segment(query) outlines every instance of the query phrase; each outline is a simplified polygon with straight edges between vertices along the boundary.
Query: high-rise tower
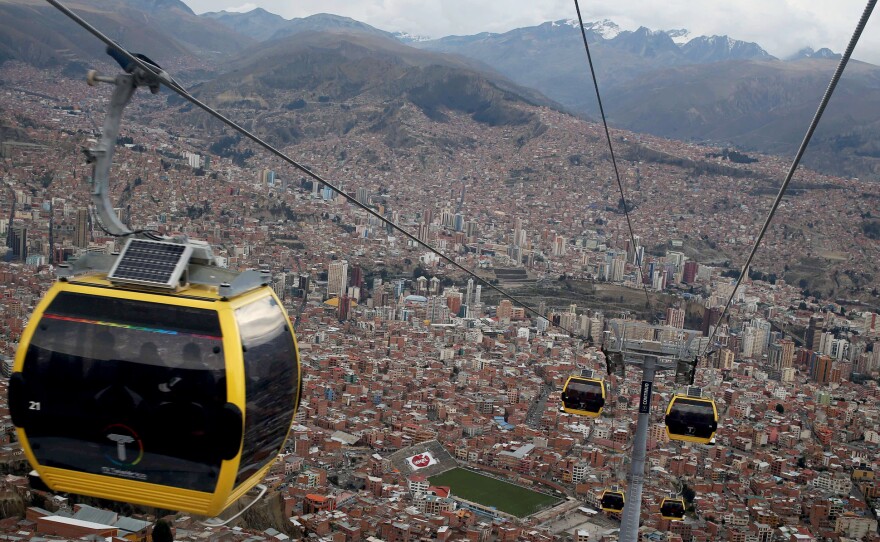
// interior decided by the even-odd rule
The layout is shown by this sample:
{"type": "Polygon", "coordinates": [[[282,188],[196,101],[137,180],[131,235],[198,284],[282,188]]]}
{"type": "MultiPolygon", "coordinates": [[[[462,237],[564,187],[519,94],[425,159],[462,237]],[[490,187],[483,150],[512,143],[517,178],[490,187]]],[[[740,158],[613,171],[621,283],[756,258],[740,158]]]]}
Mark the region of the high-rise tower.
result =
{"type": "Polygon", "coordinates": [[[348,262],[344,260],[330,263],[328,273],[328,283],[327,290],[328,296],[340,296],[346,292],[348,275],[348,262]]]}
{"type": "Polygon", "coordinates": [[[89,213],[88,209],[78,209],[76,214],[75,235],[75,246],[82,248],[87,248],[90,240],[89,221],[89,213]]]}
{"type": "Polygon", "coordinates": [[[12,250],[13,259],[17,259],[22,261],[26,261],[28,256],[27,249],[27,243],[28,227],[21,225],[23,226],[14,226],[11,231],[10,240],[10,247],[12,250]]]}

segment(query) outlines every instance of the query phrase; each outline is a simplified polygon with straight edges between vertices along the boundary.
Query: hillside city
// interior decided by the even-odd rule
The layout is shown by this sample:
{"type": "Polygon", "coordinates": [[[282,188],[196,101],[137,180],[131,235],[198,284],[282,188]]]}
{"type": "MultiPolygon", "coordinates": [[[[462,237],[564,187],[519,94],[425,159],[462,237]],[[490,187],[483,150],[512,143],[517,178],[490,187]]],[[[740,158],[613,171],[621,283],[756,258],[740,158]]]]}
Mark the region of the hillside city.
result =
{"type": "MultiPolygon", "coordinates": [[[[880,323],[877,310],[878,240],[855,225],[878,210],[876,184],[798,170],[794,192],[784,199],[745,283],[734,293],[734,281],[789,163],[767,155],[747,164],[730,161],[726,150],[614,130],[636,238],[630,239],[601,126],[548,108],[533,107],[544,129],[525,138],[521,127],[487,126],[452,111],[444,124],[408,110],[405,129],[429,139],[470,142],[443,149],[396,150],[368,130],[304,140],[285,152],[363,203],[498,287],[536,303],[528,309],[500,296],[300,172],[224,134],[180,126],[174,109],[143,91],[126,111],[112,173],[113,199],[123,222],[162,234],[181,233],[214,245],[221,264],[234,270],[269,266],[275,291],[295,323],[304,377],[303,396],[285,449],[269,472],[265,517],[244,527],[209,527],[185,514],[169,515],[176,540],[471,541],[616,541],[620,515],[600,511],[599,500],[604,489],[625,484],[640,394],[639,373],[607,374],[610,395],[602,417],[584,418],[559,411],[560,391],[568,376],[589,368],[606,375],[603,341],[614,323],[649,341],[644,288],[664,329],[695,329],[719,346],[697,366],[696,382],[714,397],[720,426],[713,446],[670,441],[662,421],[669,401],[679,389],[670,375],[660,375],[654,387],[640,540],[656,542],[880,541],[880,323]],[[430,480],[455,466],[527,488],[547,499],[524,513],[478,502],[430,480]],[[689,510],[683,522],[662,519],[658,505],[670,493],[683,495],[689,510]],[[702,164],[706,172],[697,174],[680,163],[702,164]],[[426,469],[411,461],[421,455],[432,459],[426,469]],[[724,304],[733,296],[728,319],[720,320],[724,304]],[[573,301],[578,292],[593,292],[589,301],[573,301]]],[[[81,153],[102,125],[109,90],[15,62],[0,65],[0,156],[3,164],[0,233],[8,242],[0,266],[0,358],[6,387],[19,339],[33,308],[54,280],[56,265],[87,252],[118,253],[123,242],[103,233],[89,211],[89,169],[81,153]]],[[[0,490],[16,511],[0,521],[0,535],[9,540],[60,540],[95,536],[148,541],[156,516],[31,490],[3,390],[0,490]]]]}

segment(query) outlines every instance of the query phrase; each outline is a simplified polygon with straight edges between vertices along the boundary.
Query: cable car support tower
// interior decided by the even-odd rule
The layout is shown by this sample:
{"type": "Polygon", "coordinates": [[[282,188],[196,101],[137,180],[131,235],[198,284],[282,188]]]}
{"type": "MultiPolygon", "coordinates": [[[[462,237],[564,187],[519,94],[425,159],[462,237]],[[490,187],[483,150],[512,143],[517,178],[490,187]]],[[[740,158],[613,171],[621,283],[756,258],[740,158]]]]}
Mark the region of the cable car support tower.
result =
{"type": "MultiPolygon", "coordinates": [[[[627,477],[627,486],[620,533],[619,542],[637,542],[640,518],[642,491],[645,479],[646,447],[654,379],[657,372],[674,370],[677,384],[692,384],[700,348],[709,338],[697,339],[703,334],[699,331],[682,329],[669,326],[657,326],[625,320],[610,323],[611,330],[605,332],[605,341],[603,349],[609,374],[615,373],[624,378],[626,365],[642,367],[642,377],[637,428],[630,455],[631,469],[627,477]],[[638,328],[641,332],[650,327],[652,340],[626,338],[627,328],[638,328]]],[[[642,337],[648,334],[640,333],[642,337]]]]}

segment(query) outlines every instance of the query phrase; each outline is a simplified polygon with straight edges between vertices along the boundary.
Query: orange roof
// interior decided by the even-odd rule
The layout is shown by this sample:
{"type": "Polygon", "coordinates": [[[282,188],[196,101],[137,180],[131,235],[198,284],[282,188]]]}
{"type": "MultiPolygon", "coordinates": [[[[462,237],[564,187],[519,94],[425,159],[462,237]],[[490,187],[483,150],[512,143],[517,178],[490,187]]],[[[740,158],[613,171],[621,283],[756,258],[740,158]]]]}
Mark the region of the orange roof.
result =
{"type": "Polygon", "coordinates": [[[451,489],[449,486],[430,486],[428,489],[428,493],[433,492],[437,497],[446,498],[448,497],[451,489]]]}

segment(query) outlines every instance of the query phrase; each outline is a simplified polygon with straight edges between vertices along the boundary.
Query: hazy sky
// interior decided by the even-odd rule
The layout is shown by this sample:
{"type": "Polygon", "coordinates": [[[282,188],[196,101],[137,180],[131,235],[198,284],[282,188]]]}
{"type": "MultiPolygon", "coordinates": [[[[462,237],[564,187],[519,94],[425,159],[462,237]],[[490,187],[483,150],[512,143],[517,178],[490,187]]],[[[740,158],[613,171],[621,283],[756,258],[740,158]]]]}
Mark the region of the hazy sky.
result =
{"type": "MultiPolygon", "coordinates": [[[[582,0],[581,11],[585,21],[611,20],[627,31],[644,25],[655,30],[686,28],[694,35],[728,35],[736,39],[757,42],[775,56],[784,57],[806,46],[816,49],[827,47],[842,54],[867,2],[860,0],[735,0],[726,2],[698,0],[582,0]]],[[[451,35],[467,35],[486,31],[499,33],[523,26],[533,26],[542,22],[577,17],[573,0],[224,0],[183,0],[197,13],[208,11],[248,11],[258,6],[289,19],[320,13],[329,13],[350,17],[386,31],[402,31],[435,38],[451,35]]],[[[880,65],[880,13],[875,13],[864,32],[854,57],[880,65]]]]}

